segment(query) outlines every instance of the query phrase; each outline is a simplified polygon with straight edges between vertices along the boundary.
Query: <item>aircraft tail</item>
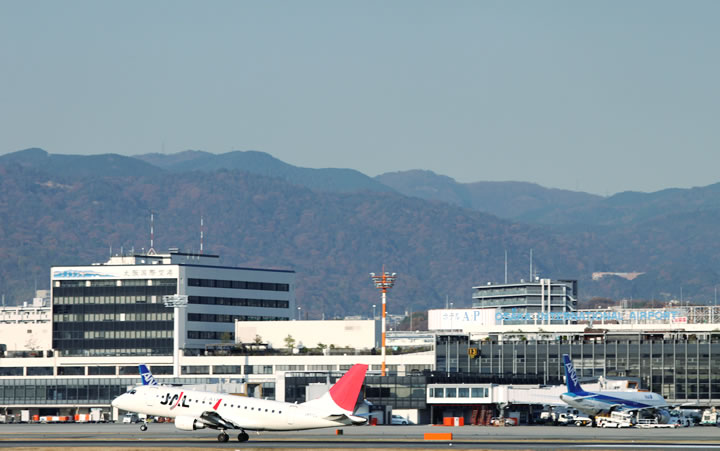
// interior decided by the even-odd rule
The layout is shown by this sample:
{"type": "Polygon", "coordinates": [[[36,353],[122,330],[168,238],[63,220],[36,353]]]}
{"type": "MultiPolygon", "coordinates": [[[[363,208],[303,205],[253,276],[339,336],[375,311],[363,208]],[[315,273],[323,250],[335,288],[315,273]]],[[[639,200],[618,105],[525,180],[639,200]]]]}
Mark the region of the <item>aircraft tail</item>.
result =
{"type": "Polygon", "coordinates": [[[584,390],[582,389],[580,385],[578,376],[573,364],[568,354],[563,354],[564,369],[568,393],[585,394],[584,390]]]}
{"type": "Polygon", "coordinates": [[[142,381],[142,385],[159,385],[146,365],[140,363],[139,367],[139,371],[142,381]]]}
{"type": "Polygon", "coordinates": [[[327,393],[320,398],[315,400],[309,401],[305,404],[315,407],[328,410],[334,413],[338,411],[347,415],[352,415],[368,369],[368,365],[362,364],[356,364],[351,367],[330,389],[327,393]]]}

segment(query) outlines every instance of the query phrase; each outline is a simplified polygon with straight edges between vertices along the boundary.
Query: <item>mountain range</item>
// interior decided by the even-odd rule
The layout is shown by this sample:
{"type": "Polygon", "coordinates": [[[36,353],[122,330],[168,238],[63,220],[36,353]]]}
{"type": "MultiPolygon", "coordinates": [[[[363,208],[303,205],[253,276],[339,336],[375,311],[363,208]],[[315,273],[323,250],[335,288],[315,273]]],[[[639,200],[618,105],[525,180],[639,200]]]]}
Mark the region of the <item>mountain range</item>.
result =
{"type": "Polygon", "coordinates": [[[350,169],[318,169],[294,167],[260,151],[237,151],[218,155],[200,151],[130,156],[111,154],[87,156],[50,154],[41,149],[29,149],[0,156],[0,293],[19,302],[30,297],[34,287],[48,287],[50,265],[84,265],[105,260],[111,252],[149,247],[149,212],[155,212],[155,249],[178,247],[188,252],[199,249],[199,217],[205,218],[205,252],[221,255],[222,265],[294,269],[297,273],[296,299],[311,318],[369,313],[379,297],[367,274],[385,268],[400,275],[390,295],[390,313],[443,307],[448,298],[457,307],[470,307],[473,285],[503,281],[505,252],[508,256],[508,280],[528,279],[531,248],[536,275],[557,279],[579,279],[581,302],[589,303],[593,297],[658,299],[681,298],[700,303],[713,302],[720,253],[713,235],[720,221],[720,184],[690,189],[670,189],[652,193],[628,192],[606,197],[518,182],[457,183],[452,178],[427,171],[394,172],[371,177],[350,169]],[[610,276],[593,281],[593,272],[643,273],[633,280],[610,276]]]}

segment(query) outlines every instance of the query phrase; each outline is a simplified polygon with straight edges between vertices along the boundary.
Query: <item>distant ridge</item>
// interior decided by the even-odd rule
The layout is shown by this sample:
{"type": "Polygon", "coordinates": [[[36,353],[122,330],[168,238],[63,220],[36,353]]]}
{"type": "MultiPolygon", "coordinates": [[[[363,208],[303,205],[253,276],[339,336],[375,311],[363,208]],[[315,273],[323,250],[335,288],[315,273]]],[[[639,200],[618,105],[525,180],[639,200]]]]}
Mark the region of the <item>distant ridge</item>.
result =
{"type": "Polygon", "coordinates": [[[157,174],[161,169],[135,158],[114,154],[88,155],[74,155],[50,154],[41,148],[30,148],[0,156],[0,163],[12,162],[21,166],[52,174],[78,176],[113,176],[146,175],[157,174]]]}
{"type": "Polygon", "coordinates": [[[530,222],[542,222],[546,214],[598,202],[602,197],[586,193],[543,187],[534,183],[522,182],[493,182],[485,181],[470,183],[460,183],[449,177],[425,170],[412,170],[387,173],[374,177],[379,181],[406,195],[429,200],[436,200],[492,214],[502,218],[530,222]]]}
{"type": "Polygon", "coordinates": [[[317,190],[340,192],[369,191],[390,192],[395,190],[355,170],[331,168],[316,169],[293,166],[281,161],[266,153],[257,151],[234,151],[217,155],[208,152],[192,150],[169,155],[154,153],[135,156],[139,159],[169,171],[179,173],[198,171],[212,172],[225,169],[235,169],[254,174],[271,177],[280,178],[288,182],[317,190]]]}

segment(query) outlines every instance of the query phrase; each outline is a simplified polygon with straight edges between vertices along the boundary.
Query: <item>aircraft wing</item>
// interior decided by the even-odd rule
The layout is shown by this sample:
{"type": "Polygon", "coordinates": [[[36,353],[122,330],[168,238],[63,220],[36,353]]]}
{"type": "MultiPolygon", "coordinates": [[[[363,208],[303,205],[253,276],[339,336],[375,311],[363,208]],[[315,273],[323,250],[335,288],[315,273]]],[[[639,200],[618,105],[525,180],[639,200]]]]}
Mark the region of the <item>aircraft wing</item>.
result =
{"type": "Polygon", "coordinates": [[[642,407],[629,407],[618,404],[611,407],[610,411],[615,410],[623,412],[638,412],[648,410],[654,410],[671,408],[672,406],[667,404],[663,405],[658,405],[642,407]],[[616,406],[621,408],[614,409],[616,406]]]}
{"type": "Polygon", "coordinates": [[[240,426],[233,422],[225,418],[220,415],[215,411],[205,411],[200,415],[200,420],[205,423],[208,427],[218,429],[233,429],[240,428],[240,426]]]}

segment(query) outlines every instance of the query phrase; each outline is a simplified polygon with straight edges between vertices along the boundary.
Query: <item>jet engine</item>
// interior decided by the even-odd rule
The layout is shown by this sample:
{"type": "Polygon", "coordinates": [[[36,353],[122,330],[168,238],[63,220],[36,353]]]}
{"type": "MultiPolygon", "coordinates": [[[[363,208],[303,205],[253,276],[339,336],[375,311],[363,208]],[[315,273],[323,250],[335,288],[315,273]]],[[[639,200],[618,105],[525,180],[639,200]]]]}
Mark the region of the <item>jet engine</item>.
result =
{"type": "Polygon", "coordinates": [[[180,430],[191,431],[204,428],[207,426],[202,422],[197,419],[197,418],[189,416],[178,416],[175,420],[175,427],[180,430]]]}
{"type": "Polygon", "coordinates": [[[666,410],[657,410],[655,414],[655,418],[656,418],[659,424],[668,424],[671,418],[670,413],[666,410]]]}

